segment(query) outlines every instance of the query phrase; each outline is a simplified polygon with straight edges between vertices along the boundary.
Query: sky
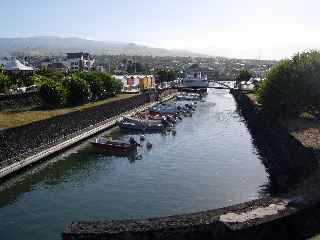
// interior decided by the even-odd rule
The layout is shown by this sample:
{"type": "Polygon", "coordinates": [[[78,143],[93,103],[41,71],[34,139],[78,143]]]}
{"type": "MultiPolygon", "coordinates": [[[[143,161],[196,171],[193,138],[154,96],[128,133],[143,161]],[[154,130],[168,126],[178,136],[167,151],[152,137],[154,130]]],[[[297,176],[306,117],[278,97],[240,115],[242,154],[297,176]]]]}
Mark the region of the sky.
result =
{"type": "Polygon", "coordinates": [[[320,48],[320,0],[156,0],[17,0],[0,0],[0,37],[20,37],[43,36],[78,37],[94,40],[132,42],[149,46],[171,49],[182,49],[218,56],[245,58],[280,59],[292,56],[295,52],[320,48]]]}

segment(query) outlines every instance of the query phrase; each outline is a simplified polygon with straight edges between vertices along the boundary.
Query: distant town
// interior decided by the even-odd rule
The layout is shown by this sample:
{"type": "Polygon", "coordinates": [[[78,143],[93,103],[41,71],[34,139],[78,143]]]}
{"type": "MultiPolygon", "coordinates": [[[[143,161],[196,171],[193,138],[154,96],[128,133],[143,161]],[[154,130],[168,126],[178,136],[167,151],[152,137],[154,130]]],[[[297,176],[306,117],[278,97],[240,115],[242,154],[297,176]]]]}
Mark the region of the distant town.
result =
{"type": "MultiPolygon", "coordinates": [[[[259,80],[264,78],[267,72],[277,61],[266,60],[232,59],[221,57],[213,57],[209,58],[199,57],[181,57],[139,56],[117,55],[94,55],[85,51],[81,52],[71,52],[63,55],[51,56],[28,56],[24,54],[10,56],[0,57],[0,64],[5,72],[14,69],[22,71],[36,71],[43,70],[63,73],[66,75],[73,72],[82,71],[96,71],[113,75],[117,79],[123,81],[123,89],[129,91],[138,91],[142,84],[145,88],[147,84],[141,82],[141,78],[150,78],[156,85],[165,82],[170,82],[183,77],[190,68],[205,73],[208,78],[223,81],[234,81],[242,69],[248,70],[252,75],[252,77],[259,80]]],[[[23,91],[29,86],[20,86],[23,91]]]]}

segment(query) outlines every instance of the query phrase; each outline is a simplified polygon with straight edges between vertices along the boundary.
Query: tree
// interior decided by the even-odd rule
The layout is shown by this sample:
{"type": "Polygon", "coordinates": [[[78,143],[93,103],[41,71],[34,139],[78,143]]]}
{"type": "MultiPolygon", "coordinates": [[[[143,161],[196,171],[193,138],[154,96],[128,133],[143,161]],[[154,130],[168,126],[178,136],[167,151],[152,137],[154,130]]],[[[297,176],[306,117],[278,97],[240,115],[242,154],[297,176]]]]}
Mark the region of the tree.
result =
{"type": "Polygon", "coordinates": [[[192,64],[190,67],[191,70],[195,70],[199,69],[199,64],[192,64]]]}
{"type": "Polygon", "coordinates": [[[112,84],[111,84],[112,86],[111,91],[112,89],[112,94],[115,94],[113,95],[120,93],[123,87],[123,83],[119,80],[112,77],[111,80],[112,84]]]}
{"type": "Polygon", "coordinates": [[[43,106],[47,108],[54,108],[64,104],[66,96],[66,92],[64,88],[61,83],[56,82],[48,79],[47,78],[45,82],[43,78],[43,81],[39,89],[39,95],[43,106]]]}
{"type": "Polygon", "coordinates": [[[92,96],[92,100],[97,100],[103,97],[104,93],[103,78],[103,73],[97,72],[78,72],[73,74],[73,77],[78,79],[82,79],[86,81],[89,85],[92,96]]]}
{"type": "Polygon", "coordinates": [[[92,95],[92,99],[95,100],[111,96],[118,93],[122,90],[122,83],[121,81],[116,79],[110,75],[105,73],[97,72],[93,71],[95,72],[78,72],[73,74],[72,77],[76,79],[82,79],[89,84],[90,90],[92,95]]]}
{"type": "Polygon", "coordinates": [[[282,115],[297,116],[304,112],[312,110],[313,111],[319,111],[320,97],[320,53],[316,51],[309,51],[311,52],[298,53],[291,59],[282,61],[276,65],[268,72],[267,77],[260,85],[257,92],[258,94],[258,101],[262,104],[263,108],[273,113],[278,116],[282,115]]]}
{"type": "Polygon", "coordinates": [[[129,64],[127,66],[127,72],[131,74],[136,73],[141,73],[145,72],[146,68],[145,70],[145,65],[144,67],[141,63],[137,62],[129,62],[129,64]]]}
{"type": "Polygon", "coordinates": [[[80,105],[84,103],[88,102],[91,96],[90,85],[83,79],[75,75],[73,75],[63,83],[66,90],[66,98],[67,104],[74,105],[80,105]]]}
{"type": "Polygon", "coordinates": [[[11,82],[9,77],[0,72],[0,93],[6,92],[4,91],[9,88],[10,86],[11,88],[11,83],[13,82],[11,82]]]}
{"type": "Polygon", "coordinates": [[[245,82],[249,81],[252,76],[252,74],[246,69],[242,69],[236,79],[236,81],[240,83],[240,82],[245,81],[247,81],[245,82]]]}
{"type": "Polygon", "coordinates": [[[40,86],[44,83],[48,81],[48,78],[44,76],[34,73],[32,77],[32,81],[35,85],[40,86]]]}
{"type": "Polygon", "coordinates": [[[43,76],[56,81],[61,81],[65,79],[65,73],[62,72],[58,70],[42,69],[37,71],[36,70],[36,74],[42,76],[43,76]]]}
{"type": "Polygon", "coordinates": [[[159,82],[168,82],[172,81],[176,79],[177,73],[175,71],[171,70],[158,70],[156,73],[157,78],[159,82]]]}

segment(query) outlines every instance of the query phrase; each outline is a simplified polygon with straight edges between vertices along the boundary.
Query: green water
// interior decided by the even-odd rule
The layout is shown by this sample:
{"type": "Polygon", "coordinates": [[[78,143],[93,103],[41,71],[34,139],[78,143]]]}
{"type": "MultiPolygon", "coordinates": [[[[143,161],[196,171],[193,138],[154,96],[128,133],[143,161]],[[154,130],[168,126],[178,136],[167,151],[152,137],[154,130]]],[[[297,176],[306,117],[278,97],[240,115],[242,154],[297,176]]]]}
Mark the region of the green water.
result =
{"type": "MultiPolygon", "coordinates": [[[[146,137],[153,145],[152,149],[139,148],[137,153],[127,157],[113,157],[97,152],[86,142],[23,171],[1,183],[0,188],[0,240],[27,239],[60,239],[60,234],[73,220],[142,218],[195,212],[234,204],[263,196],[268,180],[268,175],[262,163],[263,156],[259,155],[242,117],[238,114],[236,104],[232,96],[226,90],[210,90],[206,102],[200,103],[192,118],[185,118],[176,127],[177,135],[147,134],[146,137]]],[[[102,134],[107,135],[111,134],[114,138],[128,140],[132,135],[138,139],[138,135],[125,134],[116,128],[102,134]]]]}

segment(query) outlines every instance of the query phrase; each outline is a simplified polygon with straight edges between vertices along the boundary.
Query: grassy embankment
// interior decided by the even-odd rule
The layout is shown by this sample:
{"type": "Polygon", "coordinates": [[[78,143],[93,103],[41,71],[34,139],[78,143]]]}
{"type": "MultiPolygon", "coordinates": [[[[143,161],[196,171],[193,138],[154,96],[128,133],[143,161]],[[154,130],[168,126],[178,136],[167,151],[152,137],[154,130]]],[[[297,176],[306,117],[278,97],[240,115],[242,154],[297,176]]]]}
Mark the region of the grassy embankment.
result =
{"type": "Polygon", "coordinates": [[[96,102],[92,102],[85,104],[81,106],[71,107],[67,107],[58,109],[48,110],[28,109],[16,111],[15,112],[9,111],[0,111],[0,129],[9,128],[41,120],[71,112],[86,109],[100,105],[123,99],[129,98],[135,95],[131,94],[119,94],[117,96],[96,102]]]}

